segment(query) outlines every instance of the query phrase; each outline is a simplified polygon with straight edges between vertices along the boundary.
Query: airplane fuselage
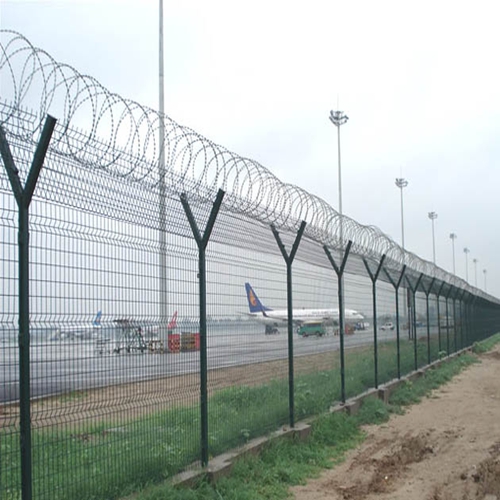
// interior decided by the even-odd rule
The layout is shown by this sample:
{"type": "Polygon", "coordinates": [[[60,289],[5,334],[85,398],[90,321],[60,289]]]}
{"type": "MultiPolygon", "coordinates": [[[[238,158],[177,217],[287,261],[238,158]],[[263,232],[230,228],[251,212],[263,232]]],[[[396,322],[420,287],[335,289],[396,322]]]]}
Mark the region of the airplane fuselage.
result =
{"type": "MultiPolygon", "coordinates": [[[[292,312],[293,322],[299,322],[316,321],[320,320],[324,322],[332,322],[339,319],[339,313],[338,309],[294,309],[292,312]]],[[[260,312],[251,314],[251,316],[265,322],[274,323],[288,320],[288,310],[285,309],[281,310],[268,310],[264,313],[260,312]]],[[[355,310],[345,309],[345,320],[361,321],[365,318],[355,310]]]]}

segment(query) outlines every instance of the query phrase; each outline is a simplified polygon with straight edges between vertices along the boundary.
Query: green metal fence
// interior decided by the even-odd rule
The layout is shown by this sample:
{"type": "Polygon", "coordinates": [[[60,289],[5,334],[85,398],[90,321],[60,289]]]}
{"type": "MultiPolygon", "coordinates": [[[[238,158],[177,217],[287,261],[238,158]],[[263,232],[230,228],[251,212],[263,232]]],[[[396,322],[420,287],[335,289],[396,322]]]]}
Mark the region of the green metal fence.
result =
{"type": "Polygon", "coordinates": [[[500,329],[500,301],[404,250],[379,231],[343,217],[339,239],[339,216],[330,206],[296,187],[284,185],[258,163],[238,157],[157,113],[115,96],[33,48],[18,34],[4,33],[0,71],[13,79],[0,104],[0,182],[1,280],[0,297],[0,497],[7,499],[110,499],[123,497],[147,484],[162,481],[183,470],[207,465],[213,456],[281,427],[327,410],[333,404],[394,379],[491,335],[500,329]],[[158,120],[166,121],[164,165],[159,159],[158,120]],[[88,128],[79,125],[91,101],[88,128]],[[26,60],[35,60],[32,72],[22,71],[26,60]],[[61,113],[57,120],[50,117],[52,107],[61,113]]]}

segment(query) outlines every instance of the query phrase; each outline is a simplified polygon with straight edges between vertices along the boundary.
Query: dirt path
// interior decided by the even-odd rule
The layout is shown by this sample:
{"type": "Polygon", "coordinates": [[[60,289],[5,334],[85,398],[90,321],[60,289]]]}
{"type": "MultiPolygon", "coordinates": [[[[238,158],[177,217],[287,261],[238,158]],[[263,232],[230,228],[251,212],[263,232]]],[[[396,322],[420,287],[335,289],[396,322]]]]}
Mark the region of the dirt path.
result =
{"type": "Polygon", "coordinates": [[[500,500],[500,345],[493,350],[481,356],[482,363],[470,367],[421,403],[412,407],[402,416],[394,416],[384,426],[366,426],[367,439],[359,448],[351,452],[344,463],[331,470],[325,471],[320,478],[310,481],[307,485],[293,488],[296,500],[400,500],[500,500]]]}

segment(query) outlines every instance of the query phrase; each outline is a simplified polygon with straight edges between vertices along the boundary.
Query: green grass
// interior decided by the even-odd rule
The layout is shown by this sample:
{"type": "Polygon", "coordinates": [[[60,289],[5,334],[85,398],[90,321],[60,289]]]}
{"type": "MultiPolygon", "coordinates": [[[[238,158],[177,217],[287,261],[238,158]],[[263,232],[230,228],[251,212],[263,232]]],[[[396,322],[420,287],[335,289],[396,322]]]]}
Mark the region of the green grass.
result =
{"type": "Polygon", "coordinates": [[[203,481],[195,488],[187,489],[166,484],[156,486],[134,496],[134,500],[223,500],[290,499],[289,488],[294,485],[303,484],[309,479],[318,476],[323,469],[331,468],[342,461],[347,451],[359,445],[364,440],[364,434],[361,426],[367,424],[379,424],[387,421],[392,413],[400,413],[404,411],[404,407],[418,402],[425,395],[429,395],[432,390],[449,381],[452,377],[477,360],[473,355],[465,354],[428,371],[413,384],[405,384],[395,391],[389,405],[385,405],[381,400],[374,398],[365,399],[357,415],[351,417],[344,413],[335,413],[323,414],[313,422],[311,437],[304,441],[285,439],[270,442],[258,457],[247,457],[237,461],[229,477],[222,478],[214,486],[203,481]]]}
{"type": "Polygon", "coordinates": [[[500,343],[500,333],[498,333],[480,342],[475,342],[472,347],[473,352],[477,354],[483,353],[488,351],[492,349],[497,343],[500,343]]]}
{"type": "MultiPolygon", "coordinates": [[[[199,459],[200,429],[200,414],[197,406],[167,409],[123,424],[111,421],[94,424],[83,424],[76,428],[55,428],[33,431],[34,497],[38,499],[63,500],[95,500],[116,499],[169,478],[199,459]]],[[[209,402],[209,453],[214,456],[244,443],[254,437],[267,434],[288,422],[288,380],[278,379],[258,387],[238,386],[226,388],[212,395],[209,402]]],[[[332,360],[331,369],[298,376],[295,380],[295,398],[296,420],[323,413],[336,401],[340,401],[340,381],[337,361],[332,360]]],[[[0,493],[8,500],[17,500],[20,496],[20,479],[19,435],[17,429],[0,430],[0,493]]],[[[346,351],[346,397],[354,396],[373,386],[373,350],[367,347],[346,351]]],[[[396,342],[379,345],[379,384],[396,377],[396,342]]],[[[413,343],[402,339],[401,344],[401,374],[411,372],[414,367],[413,343]]],[[[282,498],[279,496],[267,496],[274,487],[281,489],[273,483],[269,487],[264,480],[256,497],[244,496],[236,498],[282,498]]],[[[360,436],[348,430],[350,425],[341,420],[331,422],[325,417],[333,428],[343,428],[346,436],[356,440],[360,436]]],[[[366,410],[369,418],[386,418],[384,409],[379,407],[366,410]]],[[[415,397],[417,382],[408,388],[410,396],[400,395],[401,401],[391,401],[395,405],[405,404],[404,397],[415,397]]],[[[419,341],[417,345],[419,359],[427,359],[427,343],[419,341]]],[[[279,477],[299,477],[293,468],[274,473],[279,477]]],[[[437,338],[432,338],[431,350],[438,359],[437,338]]],[[[491,345],[492,338],[476,345],[476,350],[491,345]]],[[[333,442],[341,450],[344,442],[338,435],[333,442]]],[[[442,382],[427,376],[429,387],[442,382]]],[[[222,498],[232,498],[230,485],[222,498]]],[[[325,442],[334,438],[325,434],[325,442]]],[[[212,498],[207,496],[181,498],[212,498]]],[[[314,469],[315,461],[309,458],[314,469]]],[[[339,353],[331,353],[338,359],[339,353]]],[[[322,435],[318,429],[316,436],[322,435]]]]}

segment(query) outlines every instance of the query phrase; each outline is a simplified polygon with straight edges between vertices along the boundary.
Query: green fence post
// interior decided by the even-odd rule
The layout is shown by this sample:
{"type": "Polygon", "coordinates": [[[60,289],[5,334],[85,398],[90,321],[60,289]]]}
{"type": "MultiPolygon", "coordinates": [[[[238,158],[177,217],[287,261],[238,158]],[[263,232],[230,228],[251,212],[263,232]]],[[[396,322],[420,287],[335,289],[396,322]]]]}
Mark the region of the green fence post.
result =
{"type": "Polygon", "coordinates": [[[206,248],[220,208],[225,192],[219,189],[210,214],[204,233],[202,237],[191,209],[185,194],[181,194],[180,199],[190,225],[199,250],[199,272],[198,276],[199,282],[200,349],[200,396],[201,440],[201,462],[203,467],[208,465],[209,450],[208,449],[208,410],[207,367],[207,331],[206,290],[206,248]]]}
{"type": "Polygon", "coordinates": [[[437,314],[438,336],[438,350],[440,354],[442,350],[441,332],[440,311],[440,296],[445,283],[443,280],[436,294],[437,302],[437,314]]]}
{"type": "Polygon", "coordinates": [[[417,340],[416,323],[416,303],[415,296],[419,286],[422,278],[424,274],[421,273],[416,283],[415,287],[413,287],[409,277],[406,277],[406,280],[412,293],[411,292],[412,310],[412,317],[408,319],[411,325],[410,330],[413,329],[414,360],[414,369],[417,370],[418,368],[417,340]]]}
{"type": "Polygon", "coordinates": [[[289,395],[289,422],[291,427],[294,427],[295,423],[294,400],[294,373],[293,350],[293,307],[292,284],[292,264],[306,226],[306,222],[302,221],[290,253],[288,254],[274,225],[271,225],[271,229],[278,245],[286,264],[287,272],[287,301],[288,323],[288,339],[289,395]]]}
{"type": "Polygon", "coordinates": [[[29,208],[39,175],[42,168],[56,122],[56,119],[48,115],[43,128],[24,187],[19,176],[19,171],[15,165],[5,133],[0,125],[0,151],[19,210],[18,215],[19,225],[18,229],[19,289],[19,342],[20,440],[22,500],[32,500],[32,455],[31,432],[30,393],[30,367],[29,282],[29,208]]]}
{"type": "Polygon", "coordinates": [[[426,291],[423,286],[422,284],[426,298],[426,313],[427,335],[427,361],[429,365],[431,362],[430,339],[430,325],[429,302],[429,294],[431,293],[435,280],[435,278],[433,278],[429,287],[426,291]]]}
{"type": "Polygon", "coordinates": [[[384,267],[384,271],[388,279],[395,289],[395,295],[396,317],[396,330],[397,352],[397,375],[399,380],[401,377],[401,370],[400,347],[400,323],[399,300],[399,289],[405,274],[406,268],[404,264],[402,270],[397,282],[393,280],[388,271],[384,267]]]}
{"type": "Polygon", "coordinates": [[[381,259],[378,265],[376,272],[374,274],[370,269],[369,264],[365,258],[362,259],[372,282],[373,323],[374,345],[374,387],[378,389],[378,350],[377,327],[377,315],[376,292],[376,282],[383,265],[386,255],[384,254],[381,259]]]}
{"type": "Polygon", "coordinates": [[[343,279],[343,275],[352,244],[352,240],[349,240],[342,258],[342,262],[339,268],[326,245],[323,248],[329,260],[337,275],[338,281],[338,291],[339,313],[339,331],[340,353],[340,365],[341,387],[341,402],[346,403],[345,376],[345,348],[344,344],[345,324],[345,309],[344,300],[343,279]]]}
{"type": "Polygon", "coordinates": [[[453,290],[453,286],[451,284],[448,292],[445,296],[446,302],[446,327],[447,333],[446,337],[447,347],[447,354],[449,357],[450,353],[450,349],[449,328],[450,328],[449,321],[449,298],[453,290]]]}

